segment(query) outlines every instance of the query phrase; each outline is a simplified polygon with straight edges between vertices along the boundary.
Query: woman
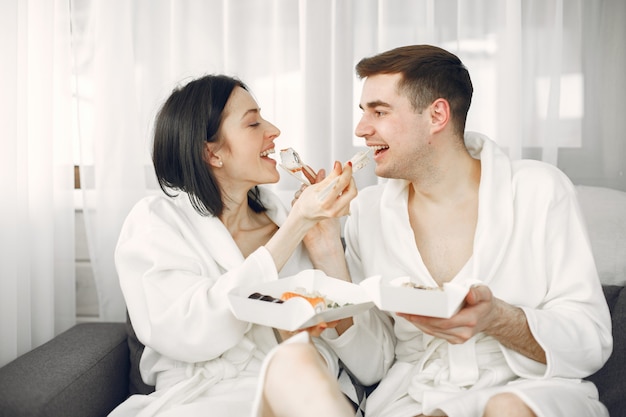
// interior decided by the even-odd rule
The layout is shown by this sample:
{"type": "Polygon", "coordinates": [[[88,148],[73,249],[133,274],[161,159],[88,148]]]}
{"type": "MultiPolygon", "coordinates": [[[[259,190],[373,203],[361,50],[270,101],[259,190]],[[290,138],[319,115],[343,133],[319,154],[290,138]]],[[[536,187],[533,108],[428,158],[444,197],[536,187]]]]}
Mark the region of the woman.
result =
{"type": "MultiPolygon", "coordinates": [[[[195,80],[173,92],[161,109],[156,120],[153,153],[155,172],[164,194],[145,198],[132,209],[122,229],[116,252],[116,264],[129,315],[138,338],[146,346],[140,364],[142,378],[157,389],[151,396],[132,396],[110,415],[117,416],[189,416],[200,415],[243,416],[253,413],[266,416],[327,415],[331,409],[334,415],[354,415],[336,387],[337,356],[325,343],[315,337],[316,350],[311,343],[290,343],[274,349],[288,334],[237,320],[230,311],[226,294],[234,287],[271,281],[310,268],[321,268],[330,276],[348,277],[339,234],[338,218],[348,213],[350,201],[358,194],[349,164],[344,167],[337,163],[327,179],[322,172],[314,179],[317,183],[305,189],[288,213],[276,196],[258,185],[279,181],[276,163],[271,157],[280,130],[261,117],[259,107],[243,83],[231,77],[210,75],[195,80]],[[334,191],[320,200],[317,195],[333,178],[338,178],[334,191]],[[258,404],[253,407],[257,387],[267,381],[266,389],[257,393],[258,404]],[[263,363],[271,351],[274,356],[269,365],[263,363]]],[[[316,337],[323,330],[322,326],[308,330],[316,337]]]]}

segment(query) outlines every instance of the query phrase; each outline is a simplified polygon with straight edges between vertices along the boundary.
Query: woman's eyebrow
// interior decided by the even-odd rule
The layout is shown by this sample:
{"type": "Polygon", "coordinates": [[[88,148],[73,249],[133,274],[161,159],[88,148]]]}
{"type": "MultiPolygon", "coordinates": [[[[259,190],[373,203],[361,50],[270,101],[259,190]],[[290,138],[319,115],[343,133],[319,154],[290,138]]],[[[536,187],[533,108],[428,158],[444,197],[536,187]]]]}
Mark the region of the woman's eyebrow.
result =
{"type": "Polygon", "coordinates": [[[243,119],[250,113],[254,113],[258,114],[260,112],[260,108],[253,108],[248,110],[242,115],[241,119],[243,119]]]}

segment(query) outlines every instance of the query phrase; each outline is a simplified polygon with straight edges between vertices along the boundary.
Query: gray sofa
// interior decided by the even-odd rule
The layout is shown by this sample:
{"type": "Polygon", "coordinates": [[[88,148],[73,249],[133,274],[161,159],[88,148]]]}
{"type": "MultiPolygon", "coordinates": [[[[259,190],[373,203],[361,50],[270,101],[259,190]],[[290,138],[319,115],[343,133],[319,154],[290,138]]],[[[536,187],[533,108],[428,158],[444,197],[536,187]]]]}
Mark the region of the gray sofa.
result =
{"type": "MultiPolygon", "coordinates": [[[[105,416],[130,394],[150,392],[153,388],[142,383],[138,375],[137,365],[141,349],[130,326],[124,323],[85,323],[77,325],[45,344],[23,355],[0,369],[0,417],[42,416],[77,417],[92,417],[105,416]]],[[[603,368],[588,378],[597,384],[601,399],[609,409],[611,417],[626,417],[626,292],[623,287],[626,280],[626,193],[594,187],[579,187],[582,208],[589,227],[592,244],[604,290],[612,315],[614,342],[613,354],[603,368]]]]}

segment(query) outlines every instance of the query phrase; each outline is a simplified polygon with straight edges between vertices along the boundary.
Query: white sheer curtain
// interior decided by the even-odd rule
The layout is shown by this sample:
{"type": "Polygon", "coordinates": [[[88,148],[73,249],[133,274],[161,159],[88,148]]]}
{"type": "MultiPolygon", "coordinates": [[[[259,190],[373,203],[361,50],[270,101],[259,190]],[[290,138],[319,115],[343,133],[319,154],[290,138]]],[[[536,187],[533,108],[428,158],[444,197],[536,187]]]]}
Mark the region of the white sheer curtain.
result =
{"type": "MultiPolygon", "coordinates": [[[[152,123],[157,108],[176,84],[204,74],[222,72],[238,76],[250,85],[267,117],[283,129],[277,147],[296,147],[307,162],[316,167],[330,167],[333,160],[346,160],[363,142],[353,136],[360,87],[352,72],[355,63],[362,57],[408,43],[433,43],[457,53],[470,69],[476,90],[467,128],[489,134],[515,157],[533,157],[559,165],[575,183],[606,186],[626,190],[623,98],[626,94],[626,49],[621,45],[626,36],[626,3],[621,0],[174,0],[6,0],[0,3],[0,109],[1,113],[0,192],[0,365],[47,340],[75,323],[74,236],[72,121],[78,126],[83,197],[90,253],[98,289],[101,320],[124,320],[125,309],[113,263],[113,251],[121,224],[131,206],[145,194],[157,192],[149,157],[152,123]]],[[[275,188],[288,198],[297,184],[286,175],[275,188]]],[[[359,187],[377,182],[370,166],[356,176],[359,187]]]]}
{"type": "Polygon", "coordinates": [[[0,150],[0,193],[2,200],[0,209],[0,366],[46,341],[75,323],[74,254],[74,228],[73,171],[70,112],[71,108],[69,52],[69,10],[67,1],[45,0],[5,0],[0,3],[0,50],[2,54],[0,69],[0,150]]]}
{"type": "MultiPolygon", "coordinates": [[[[282,129],[277,147],[294,146],[311,166],[329,168],[334,160],[347,160],[363,142],[352,134],[359,112],[355,103],[361,89],[352,69],[360,58],[397,46],[415,43],[433,43],[458,54],[470,70],[476,88],[467,128],[486,133],[507,149],[512,158],[531,157],[561,165],[577,181],[626,189],[623,141],[618,132],[624,132],[624,118],[617,113],[625,91],[623,75],[616,73],[624,67],[624,8],[621,0],[196,0],[108,0],[71,0],[73,52],[75,66],[81,146],[81,166],[90,252],[99,293],[101,320],[124,320],[125,311],[113,263],[113,250],[121,224],[129,208],[146,193],[157,192],[149,160],[151,126],[156,109],[177,83],[205,74],[220,72],[241,77],[252,88],[266,116],[282,129]],[[602,70],[606,64],[614,78],[607,80],[602,70]],[[590,162],[578,170],[581,158],[590,162]]],[[[377,182],[370,166],[356,176],[359,187],[377,182]]],[[[298,185],[286,175],[275,188],[287,195],[298,185]]]]}

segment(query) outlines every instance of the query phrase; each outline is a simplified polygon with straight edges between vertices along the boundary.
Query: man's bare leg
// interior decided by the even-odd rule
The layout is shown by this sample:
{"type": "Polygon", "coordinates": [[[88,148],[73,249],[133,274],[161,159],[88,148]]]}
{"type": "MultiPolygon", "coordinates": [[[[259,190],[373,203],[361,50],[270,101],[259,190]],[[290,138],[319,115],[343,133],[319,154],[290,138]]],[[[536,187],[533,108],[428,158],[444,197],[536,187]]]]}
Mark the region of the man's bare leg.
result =
{"type": "Polygon", "coordinates": [[[265,381],[263,397],[264,405],[264,417],[317,417],[322,416],[345,417],[353,417],[355,413],[341,391],[336,378],[331,375],[324,361],[311,343],[294,343],[281,346],[272,359],[268,367],[265,381]]]}
{"type": "Polygon", "coordinates": [[[487,403],[483,416],[486,417],[536,417],[536,414],[524,403],[520,397],[512,393],[502,393],[493,396],[487,403]]]}
{"type": "MultiPolygon", "coordinates": [[[[483,414],[483,417],[536,417],[535,413],[516,395],[512,393],[502,393],[494,396],[488,401],[483,414]]],[[[429,417],[422,414],[414,417],[429,417]]]]}

